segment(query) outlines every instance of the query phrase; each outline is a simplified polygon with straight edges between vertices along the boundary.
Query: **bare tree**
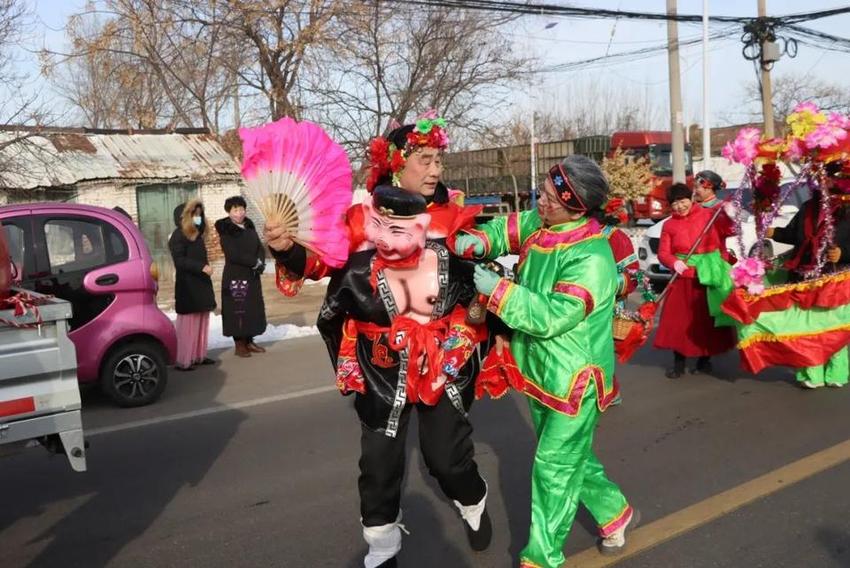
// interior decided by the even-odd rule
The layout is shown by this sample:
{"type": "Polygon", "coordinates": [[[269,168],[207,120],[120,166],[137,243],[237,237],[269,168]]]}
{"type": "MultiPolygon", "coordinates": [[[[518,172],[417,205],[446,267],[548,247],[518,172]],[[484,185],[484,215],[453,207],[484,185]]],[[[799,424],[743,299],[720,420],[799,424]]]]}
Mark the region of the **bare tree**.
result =
{"type": "MultiPolygon", "coordinates": [[[[96,85],[106,79],[119,79],[117,86],[124,97],[142,97],[132,115],[144,114],[146,126],[150,121],[167,126],[202,126],[218,130],[232,100],[237,108],[240,97],[258,95],[266,101],[265,119],[301,115],[298,94],[302,68],[311,46],[332,39],[326,32],[330,22],[345,8],[345,2],[325,0],[227,0],[216,2],[204,0],[96,0],[85,11],[72,17],[69,33],[73,48],[69,54],[54,54],[54,59],[71,67],[69,73],[77,85],[70,97],[92,122],[104,113],[96,85]],[[75,24],[75,20],[91,18],[93,14],[106,15],[93,26],[75,24]]],[[[110,122],[117,122],[116,115],[129,109],[112,111],[110,122]]],[[[231,115],[232,123],[239,123],[241,117],[231,115]]]]}
{"type": "MultiPolygon", "coordinates": [[[[616,131],[642,130],[665,127],[657,102],[648,95],[627,89],[615,83],[602,83],[592,80],[588,81],[575,80],[562,84],[544,84],[540,90],[555,94],[542,96],[536,104],[535,119],[535,138],[540,142],[559,141],[597,135],[609,135],[616,131]]],[[[529,144],[531,136],[529,111],[512,112],[507,118],[492,124],[472,140],[472,145],[481,147],[529,144]]]]}
{"type": "Polygon", "coordinates": [[[390,118],[402,122],[427,109],[434,108],[450,121],[455,137],[464,129],[480,129],[494,110],[504,105],[510,93],[506,90],[520,79],[530,66],[530,58],[512,52],[510,41],[498,33],[498,27],[510,21],[511,17],[482,18],[481,14],[462,10],[426,9],[400,4],[385,5],[379,2],[350,3],[350,10],[339,24],[346,40],[333,46],[334,51],[325,48],[319,64],[310,69],[309,102],[310,116],[324,118],[339,139],[353,148],[360,146],[371,137],[386,131],[390,118]]]}
{"type": "MultiPolygon", "coordinates": [[[[223,41],[219,30],[207,27],[192,17],[191,6],[166,0],[105,0],[91,3],[85,11],[70,18],[68,28],[71,52],[62,54],[54,53],[48,72],[60,65],[66,69],[58,75],[58,80],[72,85],[66,97],[79,108],[92,124],[137,127],[170,126],[197,126],[212,127],[218,100],[227,95],[227,80],[219,60],[223,41]]],[[[218,3],[210,3],[213,14],[218,3]]]]}
{"type": "MultiPolygon", "coordinates": [[[[15,48],[23,44],[27,33],[32,27],[32,14],[23,0],[0,0],[0,126],[0,188],[16,187],[30,177],[30,165],[33,160],[43,160],[44,152],[36,139],[41,128],[51,121],[52,115],[46,110],[39,93],[24,94],[29,90],[24,87],[28,77],[15,69],[15,48]]],[[[0,191],[0,203],[9,197],[0,191]]]]}
{"type": "Polygon", "coordinates": [[[105,23],[95,14],[75,15],[68,22],[67,35],[76,47],[77,55],[57,64],[44,53],[43,74],[52,82],[60,96],[70,103],[79,113],[85,125],[96,128],[154,128],[162,125],[163,121],[170,121],[171,109],[163,88],[142,59],[131,54],[118,36],[104,32],[105,23]]]}
{"type": "MultiPolygon", "coordinates": [[[[775,121],[784,123],[786,118],[798,103],[806,101],[815,102],[822,110],[844,113],[850,113],[850,89],[837,83],[831,83],[808,74],[784,74],[775,78],[773,84],[773,104],[775,121]]],[[[747,100],[751,102],[753,107],[753,118],[757,121],[761,116],[761,97],[760,84],[752,83],[747,86],[746,93],[747,100]]]]}

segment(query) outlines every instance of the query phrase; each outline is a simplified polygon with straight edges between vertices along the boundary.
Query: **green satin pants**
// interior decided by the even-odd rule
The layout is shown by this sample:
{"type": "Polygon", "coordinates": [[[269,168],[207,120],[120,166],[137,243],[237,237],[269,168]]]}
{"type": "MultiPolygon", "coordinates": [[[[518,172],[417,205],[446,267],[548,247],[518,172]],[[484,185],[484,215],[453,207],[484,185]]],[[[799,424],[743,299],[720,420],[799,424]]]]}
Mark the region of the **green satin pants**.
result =
{"type": "Polygon", "coordinates": [[[593,434],[600,415],[596,402],[595,388],[591,383],[584,395],[578,416],[572,417],[548,408],[529,397],[531,414],[538,441],[532,472],[532,509],[529,542],[521,553],[521,566],[531,568],[559,568],[565,560],[563,548],[576,514],[579,502],[586,507],[599,525],[602,537],[610,534],[630,519],[632,510],[618,486],[608,479],[601,464],[592,449],[593,434]]]}
{"type": "Polygon", "coordinates": [[[816,385],[844,385],[848,383],[848,375],[850,375],[850,348],[846,347],[832,356],[824,365],[799,369],[796,371],[797,382],[808,381],[816,385]]]}

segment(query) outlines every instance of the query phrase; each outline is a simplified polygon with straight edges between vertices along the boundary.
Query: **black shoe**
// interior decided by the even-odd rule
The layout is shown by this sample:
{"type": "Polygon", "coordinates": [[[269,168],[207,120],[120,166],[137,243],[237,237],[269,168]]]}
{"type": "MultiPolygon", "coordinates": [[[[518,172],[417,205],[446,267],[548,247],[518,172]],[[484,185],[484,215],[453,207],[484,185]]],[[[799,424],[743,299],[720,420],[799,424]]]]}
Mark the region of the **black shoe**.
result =
{"type": "Polygon", "coordinates": [[[463,521],[470,547],[477,552],[482,552],[488,548],[492,539],[492,523],[486,508],[485,508],[482,514],[478,531],[474,531],[466,521],[463,521]]]}
{"type": "Polygon", "coordinates": [[[212,365],[216,363],[216,361],[212,359],[208,358],[205,358],[197,362],[198,365],[212,365]]]}
{"type": "Polygon", "coordinates": [[[713,366],[709,358],[705,360],[698,360],[696,366],[691,370],[691,374],[711,374],[713,370],[713,366]]]}
{"type": "Polygon", "coordinates": [[[194,369],[196,368],[192,366],[184,367],[178,365],[174,365],[174,370],[182,372],[187,372],[196,370],[194,369]]]}
{"type": "Polygon", "coordinates": [[[398,565],[396,557],[394,557],[387,560],[378,566],[378,568],[398,568],[398,565]]]}
{"type": "Polygon", "coordinates": [[[665,372],[665,376],[670,379],[677,379],[681,377],[683,372],[677,369],[670,369],[665,372]]]}

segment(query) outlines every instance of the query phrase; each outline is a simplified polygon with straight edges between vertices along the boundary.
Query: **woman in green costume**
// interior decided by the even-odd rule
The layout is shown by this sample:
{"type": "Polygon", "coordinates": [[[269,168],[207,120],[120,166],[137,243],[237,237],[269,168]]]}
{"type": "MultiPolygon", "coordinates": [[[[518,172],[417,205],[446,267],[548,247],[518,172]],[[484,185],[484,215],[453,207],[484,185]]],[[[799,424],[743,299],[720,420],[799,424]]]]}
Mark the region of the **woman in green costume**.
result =
{"type": "Polygon", "coordinates": [[[617,398],[618,388],[614,378],[615,359],[612,332],[612,319],[617,286],[617,272],[611,249],[597,221],[589,216],[605,203],[609,187],[603,173],[591,159],[573,155],[551,168],[539,198],[537,210],[511,214],[459,235],[454,243],[457,253],[493,259],[509,253],[520,255],[516,282],[511,282],[478,265],[474,280],[480,293],[489,296],[488,309],[514,330],[510,349],[523,376],[538,443],[532,470],[532,516],[529,541],[521,554],[521,568],[555,568],[564,564],[563,548],[580,502],[590,511],[600,528],[599,549],[606,554],[617,554],[625,546],[625,530],[637,524],[638,517],[617,486],[608,479],[592,448],[593,433],[600,414],[617,398]]]}

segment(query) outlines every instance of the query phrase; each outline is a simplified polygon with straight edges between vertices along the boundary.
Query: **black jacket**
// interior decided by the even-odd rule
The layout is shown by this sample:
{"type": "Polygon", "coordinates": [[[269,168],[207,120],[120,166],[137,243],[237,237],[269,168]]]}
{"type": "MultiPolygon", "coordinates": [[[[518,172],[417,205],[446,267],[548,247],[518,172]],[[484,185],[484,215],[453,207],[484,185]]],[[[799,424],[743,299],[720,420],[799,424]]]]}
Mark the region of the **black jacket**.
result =
{"type": "MultiPolygon", "coordinates": [[[[370,283],[371,263],[376,251],[372,249],[351,254],[345,267],[333,273],[317,323],[318,330],[326,344],[332,363],[336,369],[343,333],[343,326],[347,315],[359,321],[373,323],[383,327],[391,326],[395,304],[388,286],[382,283],[383,276],[379,277],[378,294],[373,291],[370,283]]],[[[357,358],[366,382],[366,395],[356,394],[355,408],[362,423],[372,430],[385,431],[392,420],[402,364],[400,354],[388,348],[386,332],[375,338],[363,333],[358,333],[356,346],[357,358]],[[376,363],[374,354],[378,347],[390,363],[376,363]]],[[[472,276],[474,264],[449,254],[446,248],[433,241],[428,241],[427,247],[437,253],[440,283],[440,295],[434,304],[432,317],[439,318],[448,315],[456,305],[468,305],[476,293],[472,276]]],[[[474,380],[480,369],[480,352],[476,350],[460,371],[453,383],[456,388],[455,396],[445,393],[459,411],[468,411],[474,399],[474,380]]]]}
{"type": "Polygon", "coordinates": [[[205,218],[194,240],[190,239],[184,232],[184,207],[189,206],[186,217],[190,216],[195,207],[200,201],[192,200],[175,208],[173,215],[176,228],[169,239],[169,247],[176,271],[175,278],[175,311],[179,314],[189,314],[213,311],[216,307],[215,294],[210,276],[203,272],[203,267],[208,264],[207,251],[203,236],[206,228],[205,218]]]}
{"type": "Polygon", "coordinates": [[[252,221],[246,217],[242,227],[238,226],[227,217],[217,221],[215,225],[225,257],[225,264],[222,276],[222,303],[223,335],[238,338],[251,338],[264,332],[267,325],[261,281],[260,276],[265,266],[265,251],[252,221]],[[256,268],[259,261],[260,269],[256,268]]]}

